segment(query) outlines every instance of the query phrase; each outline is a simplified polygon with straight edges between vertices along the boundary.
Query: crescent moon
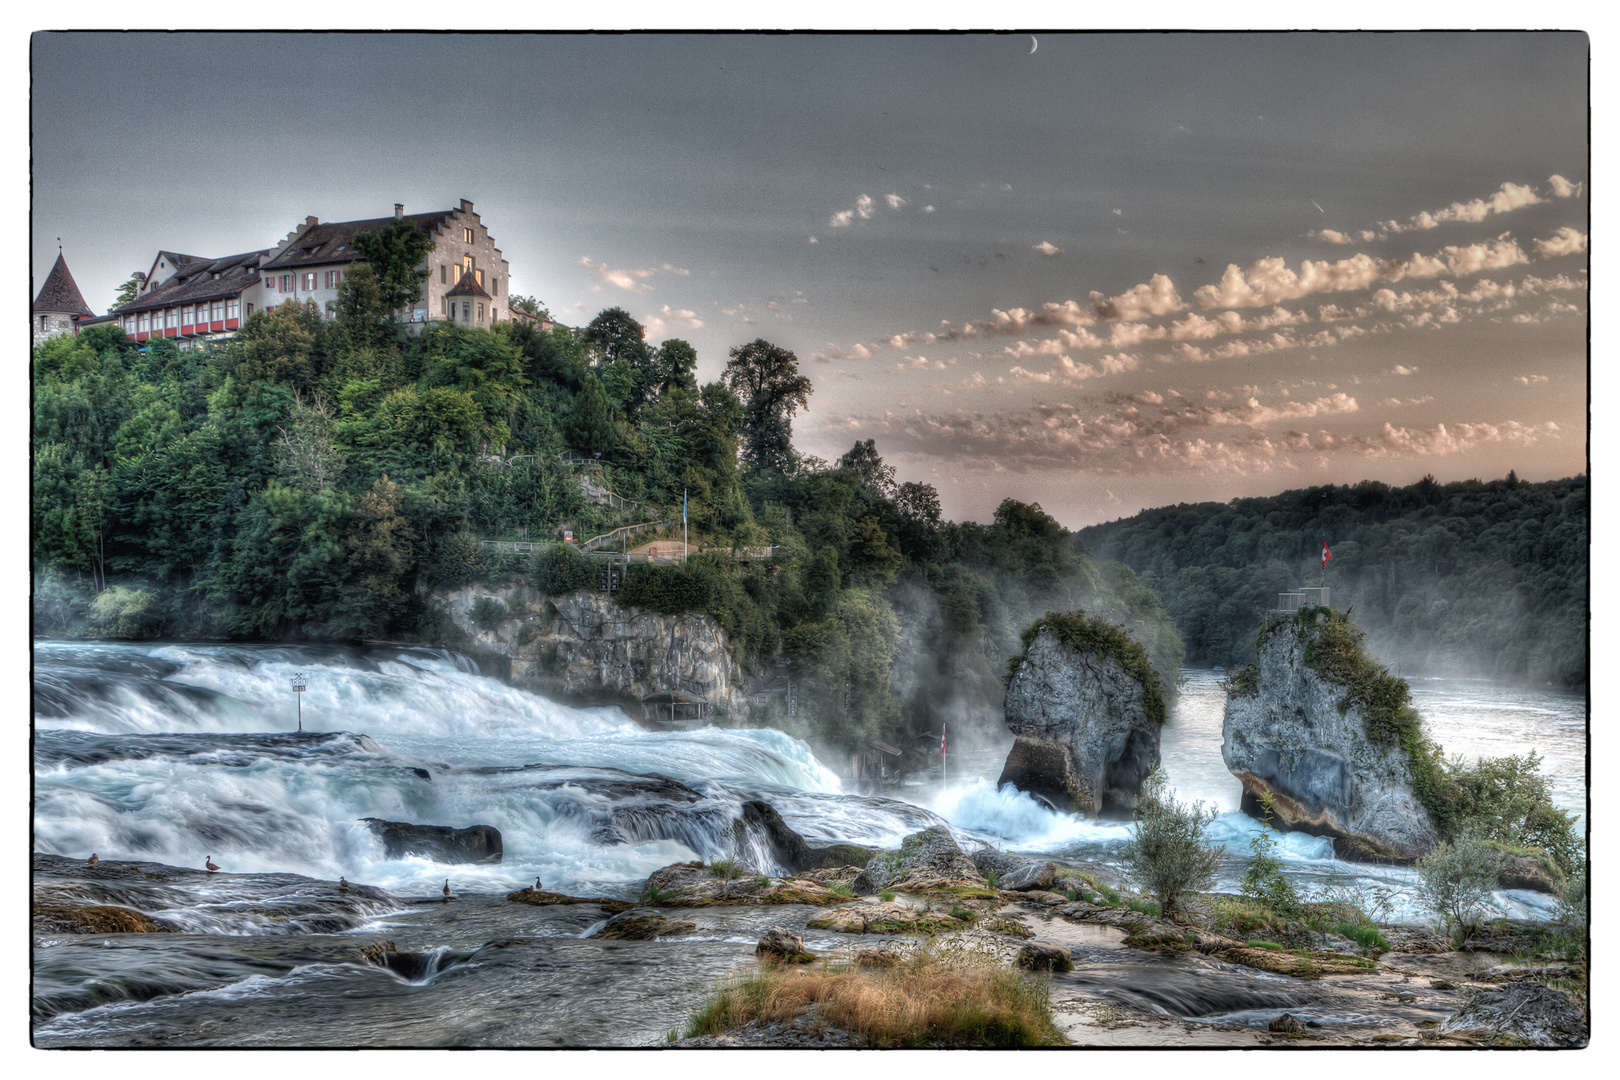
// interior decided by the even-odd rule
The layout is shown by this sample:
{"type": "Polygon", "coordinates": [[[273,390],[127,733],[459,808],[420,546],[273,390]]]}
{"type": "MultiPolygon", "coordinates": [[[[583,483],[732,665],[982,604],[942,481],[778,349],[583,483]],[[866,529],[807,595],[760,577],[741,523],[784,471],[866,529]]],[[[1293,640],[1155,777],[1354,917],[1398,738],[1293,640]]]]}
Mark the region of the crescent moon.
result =
{"type": "Polygon", "coordinates": [[[1033,35],[1031,35],[1032,45],[1030,52],[1032,56],[1038,47],[1038,39],[1033,35]]]}

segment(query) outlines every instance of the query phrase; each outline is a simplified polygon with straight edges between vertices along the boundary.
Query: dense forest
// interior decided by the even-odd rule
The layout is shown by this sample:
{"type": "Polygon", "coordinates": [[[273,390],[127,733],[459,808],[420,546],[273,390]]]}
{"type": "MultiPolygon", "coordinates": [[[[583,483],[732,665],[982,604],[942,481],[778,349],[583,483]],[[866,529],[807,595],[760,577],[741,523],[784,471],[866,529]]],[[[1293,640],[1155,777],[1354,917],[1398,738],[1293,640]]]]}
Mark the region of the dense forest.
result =
{"type": "Polygon", "coordinates": [[[1277,605],[1277,593],[1307,585],[1328,584],[1335,609],[1352,608],[1375,653],[1406,674],[1480,676],[1585,689],[1587,675],[1589,485],[1585,476],[1528,484],[1511,473],[1503,480],[1438,483],[1431,477],[1399,489],[1374,481],[1287,491],[1275,496],[1160,508],[1081,530],[1078,536],[1095,558],[1121,561],[1161,598],[1183,636],[1191,664],[1237,666],[1253,658],[1258,613],[1277,605]],[[1320,555],[1324,539],[1333,553],[1323,575],[1320,555]]]}
{"type": "Polygon", "coordinates": [[[954,741],[1002,736],[1000,678],[1025,626],[1045,611],[1081,608],[1129,627],[1172,685],[1184,652],[1160,601],[1124,565],[1099,563],[1039,506],[1005,501],[988,525],[944,521],[932,486],[899,482],[868,440],[832,464],[794,451],[790,420],[812,392],[792,353],[761,340],[732,349],[723,379],[698,386],[694,348],[677,338],[654,345],[623,309],[607,309],[582,330],[503,322],[489,329],[435,322],[413,337],[391,315],[410,294],[410,274],[358,265],[345,279],[335,318],[294,302],[251,315],[232,340],[182,350],[166,339],[137,344],[109,325],[46,341],[33,353],[33,488],[34,632],[48,636],[429,641],[455,646],[457,633],[434,602],[435,593],[472,582],[522,579],[549,593],[596,586],[596,566],[573,546],[552,542],[532,554],[499,553],[483,541],[591,536],[628,521],[678,519],[686,497],[692,541],[704,548],[684,566],[631,566],[618,603],[715,615],[746,670],[767,673],[789,660],[800,688],[796,718],[771,713],[765,720],[836,747],[864,746],[873,737],[902,743],[951,721],[954,741]],[[733,554],[767,544],[771,557],[741,560],[733,554]]]}

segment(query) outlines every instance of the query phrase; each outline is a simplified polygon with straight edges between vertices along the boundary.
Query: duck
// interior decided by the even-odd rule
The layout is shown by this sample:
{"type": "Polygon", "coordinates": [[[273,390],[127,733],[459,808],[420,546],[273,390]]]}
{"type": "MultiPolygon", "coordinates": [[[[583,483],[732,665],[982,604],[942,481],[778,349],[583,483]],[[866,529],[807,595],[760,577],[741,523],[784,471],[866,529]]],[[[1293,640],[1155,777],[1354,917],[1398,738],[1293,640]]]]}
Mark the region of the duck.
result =
{"type": "Polygon", "coordinates": [[[205,868],[207,872],[211,874],[216,872],[221,868],[213,863],[210,856],[205,857],[205,868]]]}
{"type": "Polygon", "coordinates": [[[87,867],[94,869],[100,860],[98,854],[93,853],[87,860],[87,867]]]}
{"type": "Polygon", "coordinates": [[[538,876],[532,889],[536,892],[544,891],[541,880],[538,876]]]}
{"type": "Polygon", "coordinates": [[[344,876],[340,876],[339,887],[341,892],[349,892],[349,884],[344,876]]]}
{"type": "Polygon", "coordinates": [[[448,879],[446,879],[442,892],[443,892],[443,896],[446,901],[451,898],[452,894],[448,879]]]}

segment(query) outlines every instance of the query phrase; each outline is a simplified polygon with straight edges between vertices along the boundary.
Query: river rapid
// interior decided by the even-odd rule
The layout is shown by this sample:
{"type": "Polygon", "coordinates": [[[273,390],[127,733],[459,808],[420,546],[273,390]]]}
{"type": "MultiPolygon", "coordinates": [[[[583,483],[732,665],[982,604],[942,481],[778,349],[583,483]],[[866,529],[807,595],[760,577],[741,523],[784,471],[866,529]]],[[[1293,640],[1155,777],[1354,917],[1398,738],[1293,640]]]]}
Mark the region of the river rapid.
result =
{"type": "MultiPolygon", "coordinates": [[[[33,1029],[37,1046],[655,1045],[686,1018],[772,923],[802,932],[810,908],[727,908],[670,913],[699,923],[692,936],[645,943],[586,939],[606,915],[594,905],[539,908],[505,902],[504,893],[540,878],[548,891],[635,900],[648,873],[671,862],[731,856],[773,872],[767,847],[732,828],[744,801],[763,798],[809,841],[895,846],[905,834],[946,821],[961,840],[1114,866],[1131,825],[1078,821],[992,783],[1002,764],[996,753],[953,756],[947,785],[936,776],[882,798],[851,794],[805,743],[770,729],[648,732],[616,708],[571,708],[482,675],[472,661],[448,651],[386,647],[36,642],[34,675],[35,899],[123,905],[151,915],[174,933],[35,936],[33,1029]],[[486,823],[502,832],[502,862],[449,866],[416,856],[391,859],[362,817],[458,827],[486,823]],[[384,937],[426,958],[410,977],[357,962],[355,947],[384,937]],[[298,734],[299,702],[289,686],[295,672],[307,676],[298,734]],[[91,851],[118,872],[87,871],[91,851]],[[674,778],[680,793],[646,775],[674,778]],[[447,877],[456,901],[441,901],[447,877]],[[223,873],[202,872],[209,856],[223,873]]],[[[1585,700],[1580,696],[1461,682],[1415,682],[1414,700],[1446,750],[1470,757],[1538,750],[1561,807],[1585,813],[1585,700]]],[[[1221,692],[1214,674],[1189,670],[1161,746],[1165,766],[1180,795],[1218,808],[1213,834],[1228,852],[1219,887],[1233,890],[1257,824],[1237,811],[1238,787],[1220,760],[1221,692]]],[[[1290,833],[1279,844],[1287,873],[1306,888],[1337,882],[1380,884],[1394,892],[1394,917],[1416,922],[1409,871],[1335,861],[1329,841],[1290,833]]],[[[1493,898],[1503,915],[1545,915],[1549,898],[1512,891],[1493,898]]],[[[816,950],[841,950],[848,940],[812,931],[806,942],[816,950]]]]}

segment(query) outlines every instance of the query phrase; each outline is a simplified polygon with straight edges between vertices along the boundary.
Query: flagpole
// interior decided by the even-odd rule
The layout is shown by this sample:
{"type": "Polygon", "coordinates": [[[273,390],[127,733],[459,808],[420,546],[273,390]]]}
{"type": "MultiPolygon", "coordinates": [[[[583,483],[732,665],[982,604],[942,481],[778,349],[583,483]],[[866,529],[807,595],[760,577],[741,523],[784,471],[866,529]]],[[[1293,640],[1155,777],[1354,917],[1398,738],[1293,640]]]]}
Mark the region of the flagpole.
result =
{"type": "Polygon", "coordinates": [[[688,537],[687,528],[687,491],[683,488],[683,556],[682,563],[683,567],[686,565],[688,537]]]}
{"type": "Polygon", "coordinates": [[[942,792],[948,784],[947,772],[946,737],[946,725],[942,720],[942,743],[941,747],[942,765],[942,792]]]}

